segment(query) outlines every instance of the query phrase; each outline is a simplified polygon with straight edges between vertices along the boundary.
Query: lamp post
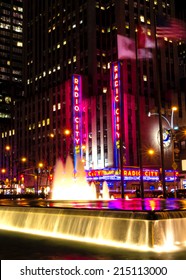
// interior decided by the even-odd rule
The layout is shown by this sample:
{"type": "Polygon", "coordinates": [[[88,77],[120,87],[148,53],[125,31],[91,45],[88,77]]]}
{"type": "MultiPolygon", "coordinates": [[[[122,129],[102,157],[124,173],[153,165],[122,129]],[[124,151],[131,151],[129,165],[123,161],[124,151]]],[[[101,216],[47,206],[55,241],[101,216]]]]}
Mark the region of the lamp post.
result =
{"type": "Polygon", "coordinates": [[[8,174],[8,178],[10,186],[10,192],[12,192],[12,160],[11,147],[10,145],[6,145],[5,148],[6,154],[5,154],[7,157],[7,164],[8,174]]]}
{"type": "Polygon", "coordinates": [[[37,179],[36,190],[36,194],[38,197],[39,193],[39,177],[40,169],[43,168],[43,163],[41,162],[38,163],[37,174],[37,179]]]}
{"type": "MultiPolygon", "coordinates": [[[[172,156],[173,162],[172,166],[174,170],[177,168],[177,164],[175,162],[175,153],[174,155],[175,147],[175,142],[176,142],[174,126],[174,112],[177,111],[177,107],[175,106],[174,105],[171,109],[171,120],[169,121],[164,115],[157,113],[153,113],[149,112],[148,115],[148,117],[150,117],[154,115],[156,115],[160,117],[165,120],[168,126],[169,131],[170,129],[172,144],[172,156]]],[[[165,173],[164,166],[162,166],[162,177],[163,185],[164,197],[166,197],[166,193],[165,178],[165,173]]],[[[160,146],[162,143],[164,147],[164,142],[165,140],[163,130],[162,131],[161,129],[162,135],[160,135],[160,146]],[[162,138],[162,142],[161,140],[162,138]]],[[[162,154],[162,148],[161,150],[161,158],[164,159],[164,148],[162,154]]],[[[164,162],[164,160],[161,161],[164,162]]]]}
{"type": "Polygon", "coordinates": [[[4,187],[5,189],[4,183],[4,176],[3,176],[6,172],[6,169],[4,168],[1,169],[1,174],[3,177],[3,178],[1,177],[1,183],[3,192],[2,193],[4,196],[4,187]]]}

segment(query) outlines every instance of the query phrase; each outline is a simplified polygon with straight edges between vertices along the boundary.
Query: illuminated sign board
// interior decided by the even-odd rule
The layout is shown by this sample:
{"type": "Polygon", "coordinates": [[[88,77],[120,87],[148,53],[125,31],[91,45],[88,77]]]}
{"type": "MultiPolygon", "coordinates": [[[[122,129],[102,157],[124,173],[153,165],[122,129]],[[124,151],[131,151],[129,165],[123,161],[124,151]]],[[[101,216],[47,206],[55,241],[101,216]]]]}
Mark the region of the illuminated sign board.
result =
{"type": "Polygon", "coordinates": [[[112,109],[113,129],[113,134],[114,154],[114,162],[116,167],[120,166],[119,165],[119,158],[120,138],[120,113],[121,100],[120,96],[121,94],[120,81],[120,62],[116,62],[112,63],[111,71],[112,81],[112,109]]]}
{"type": "MultiPolygon", "coordinates": [[[[92,179],[96,180],[117,180],[115,181],[121,180],[121,175],[120,170],[113,168],[110,169],[98,170],[91,170],[86,172],[88,181],[92,179]]],[[[140,169],[138,168],[125,168],[123,169],[124,179],[126,181],[140,181],[140,169]]],[[[160,180],[160,174],[159,170],[153,169],[143,169],[143,180],[146,181],[152,181],[156,182],[160,180]]],[[[166,175],[165,180],[168,181],[174,181],[174,171],[166,171],[165,174],[166,175]]],[[[177,173],[179,172],[175,172],[175,177],[177,178],[179,174],[177,173]]]]}
{"type": "Polygon", "coordinates": [[[74,161],[74,165],[76,169],[76,163],[78,154],[81,158],[81,153],[82,153],[81,149],[82,145],[82,85],[81,76],[76,74],[75,73],[72,77],[72,98],[73,118],[73,137],[74,161]]]}

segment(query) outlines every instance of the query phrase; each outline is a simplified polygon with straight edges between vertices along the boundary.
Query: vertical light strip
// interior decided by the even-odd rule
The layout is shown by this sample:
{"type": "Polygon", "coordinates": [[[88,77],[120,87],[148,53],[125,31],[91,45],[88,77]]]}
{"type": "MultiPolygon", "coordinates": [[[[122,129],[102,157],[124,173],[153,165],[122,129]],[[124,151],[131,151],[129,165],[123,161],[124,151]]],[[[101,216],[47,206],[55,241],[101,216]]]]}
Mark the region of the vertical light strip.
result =
{"type": "Polygon", "coordinates": [[[72,77],[72,98],[73,118],[73,149],[74,165],[74,169],[76,172],[76,168],[77,158],[78,156],[82,157],[82,79],[80,75],[74,74],[72,77]]]}
{"type": "Polygon", "coordinates": [[[114,156],[114,161],[115,167],[119,167],[119,160],[120,142],[120,136],[121,138],[120,128],[121,124],[120,119],[120,110],[121,94],[121,90],[120,71],[120,64],[119,62],[116,62],[112,63],[111,71],[112,81],[112,109],[113,129],[113,136],[114,156]]]}

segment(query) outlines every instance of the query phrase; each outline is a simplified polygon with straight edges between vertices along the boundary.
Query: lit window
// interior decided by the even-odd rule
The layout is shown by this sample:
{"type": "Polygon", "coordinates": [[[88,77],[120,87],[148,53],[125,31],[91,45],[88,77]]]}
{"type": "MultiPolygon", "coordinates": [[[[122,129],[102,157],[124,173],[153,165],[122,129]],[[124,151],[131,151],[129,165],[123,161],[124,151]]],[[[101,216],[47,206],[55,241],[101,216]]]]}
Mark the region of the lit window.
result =
{"type": "Polygon", "coordinates": [[[147,81],[147,76],[145,75],[143,75],[143,81],[147,81]]]}
{"type": "Polygon", "coordinates": [[[45,120],[43,120],[42,123],[43,126],[45,126],[45,120]]]}
{"type": "Polygon", "coordinates": [[[144,16],[141,15],[140,17],[140,21],[143,22],[145,22],[145,20],[144,16]]]}
{"type": "Polygon", "coordinates": [[[19,26],[13,26],[13,30],[16,32],[22,32],[23,30],[24,29],[19,26]]]}
{"type": "Polygon", "coordinates": [[[107,88],[105,86],[103,89],[103,93],[107,93],[107,88]]]}
{"type": "Polygon", "coordinates": [[[17,9],[19,12],[23,12],[23,8],[21,7],[17,7],[17,9]]]}
{"type": "Polygon", "coordinates": [[[60,48],[60,44],[58,44],[57,47],[58,50],[60,48]]]}
{"type": "Polygon", "coordinates": [[[62,109],[61,108],[61,103],[58,103],[58,110],[62,109]]]}
{"type": "Polygon", "coordinates": [[[50,119],[48,117],[47,119],[47,125],[51,124],[50,123],[50,119]]]}
{"type": "Polygon", "coordinates": [[[19,47],[23,47],[23,43],[21,42],[17,42],[17,46],[19,47]]]}
{"type": "Polygon", "coordinates": [[[63,42],[63,45],[67,45],[65,44],[67,43],[65,39],[63,42]]]}
{"type": "Polygon", "coordinates": [[[53,105],[53,111],[56,111],[56,105],[53,105]]]}

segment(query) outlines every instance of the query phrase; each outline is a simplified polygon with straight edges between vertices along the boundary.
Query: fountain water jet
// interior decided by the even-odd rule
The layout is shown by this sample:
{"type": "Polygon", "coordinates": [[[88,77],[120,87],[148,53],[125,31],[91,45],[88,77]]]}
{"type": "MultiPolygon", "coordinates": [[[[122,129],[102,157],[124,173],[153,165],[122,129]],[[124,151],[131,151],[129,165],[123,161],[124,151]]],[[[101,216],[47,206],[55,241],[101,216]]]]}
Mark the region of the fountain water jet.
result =
{"type": "Polygon", "coordinates": [[[75,179],[72,161],[68,158],[65,166],[58,160],[55,171],[53,196],[53,200],[39,200],[29,201],[26,207],[20,207],[20,201],[11,200],[8,206],[0,206],[0,229],[12,230],[15,231],[42,235],[105,245],[123,248],[129,248],[137,250],[170,251],[186,248],[186,237],[184,233],[186,230],[186,204],[184,200],[140,199],[131,199],[127,200],[119,199],[112,200],[108,198],[108,194],[107,185],[103,183],[103,196],[107,197],[106,199],[98,200],[95,199],[96,193],[95,185],[91,184],[90,187],[86,181],[85,171],[79,161],[77,168],[77,173],[75,179]]]}
{"type": "MultiPolygon", "coordinates": [[[[80,158],[77,159],[77,167],[76,174],[74,174],[74,168],[72,160],[70,156],[68,156],[67,159],[65,166],[60,159],[56,163],[54,175],[54,179],[52,195],[52,199],[55,200],[96,200],[97,198],[96,188],[94,183],[93,182],[89,185],[86,179],[86,174],[84,169],[84,165],[80,158]]],[[[104,189],[102,199],[109,199],[109,191],[108,186],[106,182],[104,182],[103,185],[104,189]]]]}

